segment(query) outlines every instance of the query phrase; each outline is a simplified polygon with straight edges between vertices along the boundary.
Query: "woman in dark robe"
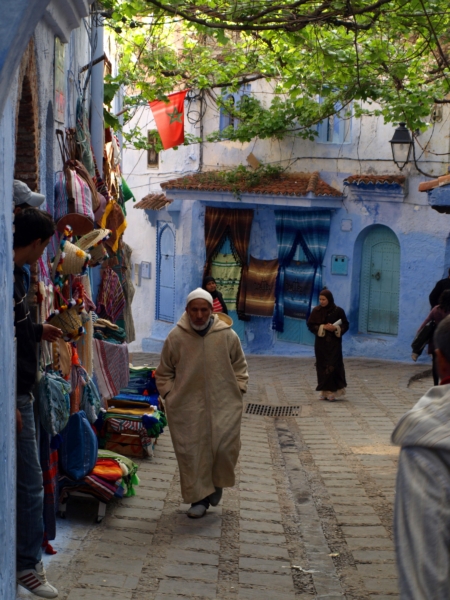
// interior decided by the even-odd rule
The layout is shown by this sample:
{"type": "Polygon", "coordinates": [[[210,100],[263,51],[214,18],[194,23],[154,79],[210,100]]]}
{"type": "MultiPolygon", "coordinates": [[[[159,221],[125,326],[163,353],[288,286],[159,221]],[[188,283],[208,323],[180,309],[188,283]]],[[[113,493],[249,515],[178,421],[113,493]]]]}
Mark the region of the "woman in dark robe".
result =
{"type": "Polygon", "coordinates": [[[203,281],[203,289],[209,292],[213,298],[213,313],[221,312],[228,315],[228,310],[225,302],[223,298],[222,293],[218,291],[215,279],[211,276],[206,276],[203,281]]]}
{"type": "Polygon", "coordinates": [[[315,334],[315,345],[316,367],[318,382],[316,390],[321,392],[320,399],[334,401],[338,397],[345,395],[346,382],[342,351],[342,336],[349,328],[349,324],[343,309],[335,305],[332,293],[325,289],[320,292],[319,299],[319,305],[313,309],[307,323],[308,329],[315,334]]]}

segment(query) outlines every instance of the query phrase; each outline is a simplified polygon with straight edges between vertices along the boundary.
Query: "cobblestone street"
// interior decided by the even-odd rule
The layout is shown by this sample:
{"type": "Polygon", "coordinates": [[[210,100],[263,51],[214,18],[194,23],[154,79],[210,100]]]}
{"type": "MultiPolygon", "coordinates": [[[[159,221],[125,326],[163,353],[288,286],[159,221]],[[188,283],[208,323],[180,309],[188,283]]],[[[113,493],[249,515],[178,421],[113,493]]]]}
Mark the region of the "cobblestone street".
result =
{"type": "MultiPolygon", "coordinates": [[[[423,366],[354,359],[346,360],[348,392],[345,400],[333,403],[317,401],[314,360],[250,356],[250,384],[246,403],[299,407],[298,416],[273,418],[247,414],[243,418],[242,447],[235,488],[225,490],[222,504],[199,520],[187,519],[181,500],[176,462],[168,432],[160,438],[152,461],[140,461],[140,482],[136,497],[109,504],[104,522],[95,525],[96,503],[86,500],[70,501],[66,520],[58,520],[58,538],[53,543],[59,554],[45,558],[49,580],[58,587],[62,600],[181,600],[188,598],[227,600],[310,600],[314,598],[343,598],[354,600],[392,600],[398,597],[392,535],[392,511],[398,449],[390,445],[390,434],[401,415],[412,406],[431,385],[431,378],[415,381],[408,387],[409,379],[423,370],[423,366]]],[[[155,361],[154,357],[138,355],[139,363],[155,361]]],[[[18,598],[33,598],[22,588],[18,598]]]]}

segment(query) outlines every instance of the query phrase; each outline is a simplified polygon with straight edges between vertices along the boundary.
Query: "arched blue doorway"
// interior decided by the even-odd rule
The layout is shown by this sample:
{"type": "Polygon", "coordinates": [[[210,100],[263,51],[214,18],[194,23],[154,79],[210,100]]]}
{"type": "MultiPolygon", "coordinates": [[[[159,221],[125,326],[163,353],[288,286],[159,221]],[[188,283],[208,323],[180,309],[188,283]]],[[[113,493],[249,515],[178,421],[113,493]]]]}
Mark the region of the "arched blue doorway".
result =
{"type": "Polygon", "coordinates": [[[363,243],[362,251],[360,287],[359,331],[365,333],[377,333],[393,335],[398,335],[400,278],[400,245],[397,237],[391,229],[381,224],[370,228],[363,243]]]}
{"type": "Polygon", "coordinates": [[[175,234],[172,228],[168,223],[162,222],[158,222],[157,249],[157,271],[156,294],[156,319],[172,323],[174,322],[175,312],[175,234]]]}

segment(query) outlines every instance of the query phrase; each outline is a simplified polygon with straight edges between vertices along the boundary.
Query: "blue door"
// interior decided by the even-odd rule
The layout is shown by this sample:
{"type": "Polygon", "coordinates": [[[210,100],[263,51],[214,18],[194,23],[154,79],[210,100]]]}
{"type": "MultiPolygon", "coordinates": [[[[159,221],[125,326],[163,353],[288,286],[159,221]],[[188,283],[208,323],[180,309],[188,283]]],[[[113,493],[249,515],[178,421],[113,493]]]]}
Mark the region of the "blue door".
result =
{"type": "Polygon", "coordinates": [[[400,278],[400,246],[397,237],[393,231],[387,227],[379,225],[370,230],[364,242],[363,247],[361,278],[359,326],[360,331],[368,333],[378,333],[394,335],[398,335],[400,278]]]}
{"type": "Polygon", "coordinates": [[[175,235],[169,224],[158,224],[158,253],[157,257],[158,263],[157,295],[156,310],[157,314],[156,319],[174,323],[175,303],[175,235]]]}

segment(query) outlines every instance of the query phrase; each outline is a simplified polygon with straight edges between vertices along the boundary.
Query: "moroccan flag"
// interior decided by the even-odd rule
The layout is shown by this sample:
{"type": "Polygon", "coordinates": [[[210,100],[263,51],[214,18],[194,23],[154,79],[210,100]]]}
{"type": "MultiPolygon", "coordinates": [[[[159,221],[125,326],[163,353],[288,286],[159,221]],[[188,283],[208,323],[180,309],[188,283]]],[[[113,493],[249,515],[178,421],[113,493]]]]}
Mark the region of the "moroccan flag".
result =
{"type": "Polygon", "coordinates": [[[184,143],[184,100],[188,90],[168,95],[168,102],[160,101],[154,101],[149,103],[151,109],[155,120],[157,129],[161,138],[164,149],[166,150],[184,143]]]}

